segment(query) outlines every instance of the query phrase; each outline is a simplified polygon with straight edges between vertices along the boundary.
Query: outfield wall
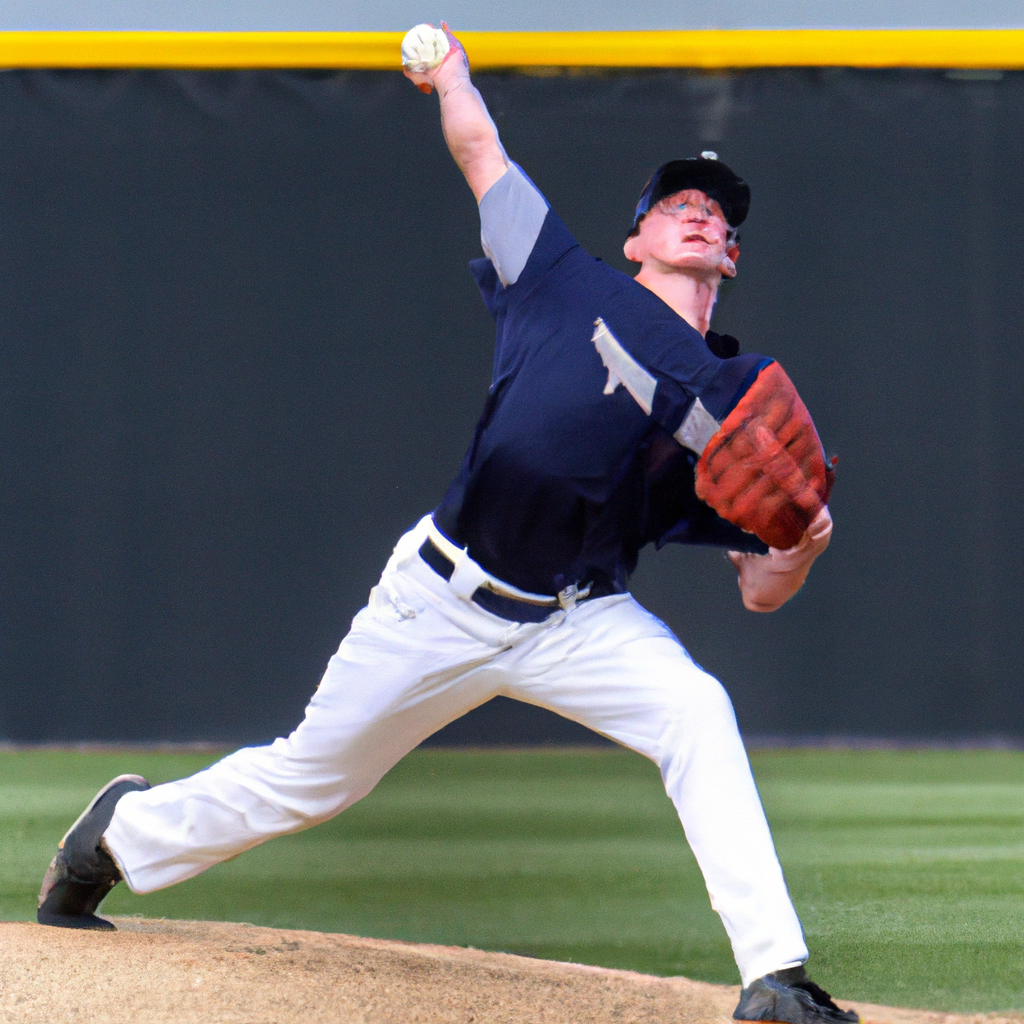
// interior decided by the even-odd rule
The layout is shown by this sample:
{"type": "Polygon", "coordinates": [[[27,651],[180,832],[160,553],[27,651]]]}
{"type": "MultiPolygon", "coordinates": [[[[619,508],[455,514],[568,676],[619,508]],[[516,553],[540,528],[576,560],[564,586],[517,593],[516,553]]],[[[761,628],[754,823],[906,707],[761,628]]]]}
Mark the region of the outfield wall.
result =
{"type": "MultiPolygon", "coordinates": [[[[292,725],[401,530],[433,505],[457,467],[489,383],[491,327],[464,264],[479,251],[474,203],[442,144],[435,106],[394,73],[22,71],[0,74],[0,440],[0,740],[262,740],[292,725]]],[[[625,269],[620,247],[636,194],[657,162],[713,147],[751,181],[755,201],[743,233],[739,280],[726,288],[715,323],[751,349],[778,356],[797,382],[840,465],[834,544],[800,597],[772,617],[745,613],[720,552],[669,550],[643,560],[634,590],[730,688],[744,730],[761,735],[834,734],[905,737],[1024,736],[1022,608],[1024,345],[1020,344],[1024,73],[778,69],[707,75],[676,71],[477,76],[507,144],[590,251],[625,269]]],[[[564,738],[549,720],[492,710],[458,728],[461,739],[564,738]]]]}

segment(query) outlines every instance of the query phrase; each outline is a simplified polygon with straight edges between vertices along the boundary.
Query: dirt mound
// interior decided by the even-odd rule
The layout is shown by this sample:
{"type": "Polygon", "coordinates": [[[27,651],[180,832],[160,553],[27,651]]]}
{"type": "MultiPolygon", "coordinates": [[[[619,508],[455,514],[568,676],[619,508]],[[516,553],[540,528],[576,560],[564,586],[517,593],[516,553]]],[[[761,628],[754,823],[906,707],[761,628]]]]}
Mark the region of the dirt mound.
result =
{"type": "MultiPolygon", "coordinates": [[[[0,1021],[27,1024],[81,1021],[91,1024],[289,1024],[338,1021],[347,1024],[516,1024],[720,1022],[726,1024],[736,1003],[737,988],[465,949],[234,924],[116,918],[119,932],[77,932],[22,923],[0,924],[0,1021]]],[[[862,1005],[857,1008],[871,1024],[1002,1024],[1012,1018],[990,1016],[962,1017],[862,1005]]]]}

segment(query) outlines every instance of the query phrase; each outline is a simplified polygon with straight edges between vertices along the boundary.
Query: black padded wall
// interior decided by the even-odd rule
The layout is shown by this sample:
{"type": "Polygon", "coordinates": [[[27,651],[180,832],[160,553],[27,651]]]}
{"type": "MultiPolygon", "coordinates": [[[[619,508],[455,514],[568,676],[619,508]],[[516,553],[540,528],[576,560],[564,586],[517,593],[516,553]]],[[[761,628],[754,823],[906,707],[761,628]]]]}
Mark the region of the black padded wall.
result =
{"type": "MultiPolygon", "coordinates": [[[[464,265],[479,249],[474,201],[443,147],[435,106],[397,74],[5,72],[0,81],[0,740],[263,740],[291,727],[400,532],[435,504],[458,464],[489,383],[491,326],[464,265]]],[[[750,180],[755,200],[741,239],[740,277],[723,294],[714,326],[781,360],[809,402],[828,450],[840,456],[834,543],[801,595],[774,616],[745,613],[721,552],[668,549],[643,559],[634,591],[728,687],[748,735],[1024,738],[1021,429],[1024,411],[1020,183],[1024,178],[1024,74],[968,80],[934,72],[774,71],[712,76],[679,72],[477,77],[507,145],[589,250],[624,268],[621,246],[636,195],[654,165],[711,147],[750,180]]],[[[451,741],[579,738],[541,714],[496,705],[445,731],[451,741]]]]}

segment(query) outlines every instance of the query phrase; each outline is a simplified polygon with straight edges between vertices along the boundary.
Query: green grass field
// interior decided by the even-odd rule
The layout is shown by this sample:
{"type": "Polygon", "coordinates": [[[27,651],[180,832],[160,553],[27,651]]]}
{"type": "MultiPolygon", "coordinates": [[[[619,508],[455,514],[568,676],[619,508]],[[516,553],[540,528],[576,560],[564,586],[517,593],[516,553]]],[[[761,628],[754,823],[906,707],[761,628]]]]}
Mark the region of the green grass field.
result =
{"type": "MultiPolygon", "coordinates": [[[[265,845],[178,887],[138,898],[119,886],[104,905],[107,913],[228,920],[460,945],[731,983],[738,980],[725,937],[654,766],[622,749],[515,751],[417,750],[395,768],[369,797],[330,823],[265,845]]],[[[751,757],[795,903],[806,928],[815,979],[841,997],[952,1011],[1024,1010],[1024,754],[992,751],[767,751],[751,757]]],[[[213,759],[200,754],[0,752],[0,919],[32,920],[39,881],[59,837],[99,786],[120,771],[142,772],[154,783],[191,773],[213,759]]]]}

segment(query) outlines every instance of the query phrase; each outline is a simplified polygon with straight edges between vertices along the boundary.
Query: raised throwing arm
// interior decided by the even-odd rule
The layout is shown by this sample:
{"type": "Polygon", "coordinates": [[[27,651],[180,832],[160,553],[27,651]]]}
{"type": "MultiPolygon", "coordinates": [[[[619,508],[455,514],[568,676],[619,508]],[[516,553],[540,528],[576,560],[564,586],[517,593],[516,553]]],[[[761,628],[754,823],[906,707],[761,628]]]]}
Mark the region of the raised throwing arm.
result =
{"type": "Polygon", "coordinates": [[[471,81],[467,57],[461,45],[443,22],[440,31],[429,25],[419,25],[408,32],[401,47],[406,76],[426,94],[436,89],[439,97],[443,133],[452,156],[464,175],[478,202],[509,167],[509,162],[482,97],[471,81]]]}

